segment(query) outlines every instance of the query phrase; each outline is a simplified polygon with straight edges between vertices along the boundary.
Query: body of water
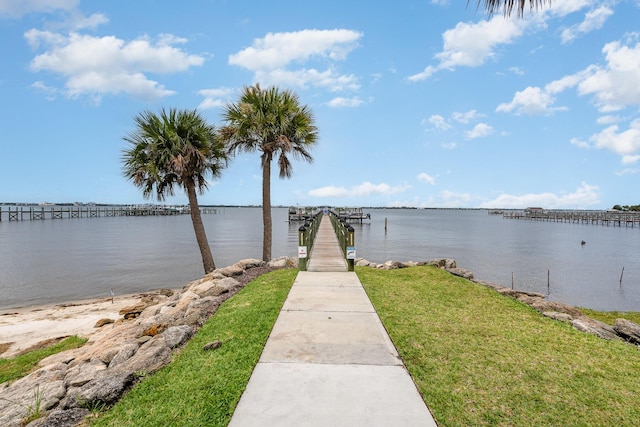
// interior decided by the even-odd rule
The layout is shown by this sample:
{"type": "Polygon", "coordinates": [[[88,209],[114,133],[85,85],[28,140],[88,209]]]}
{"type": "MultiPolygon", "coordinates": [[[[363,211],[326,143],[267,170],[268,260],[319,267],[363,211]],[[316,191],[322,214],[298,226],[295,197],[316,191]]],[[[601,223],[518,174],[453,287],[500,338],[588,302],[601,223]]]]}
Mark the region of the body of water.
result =
{"type": "MultiPolygon", "coordinates": [[[[375,262],[412,260],[419,261],[442,257],[455,258],[460,267],[471,270],[476,278],[492,281],[510,287],[513,277],[516,289],[546,293],[551,300],[603,310],[640,311],[640,228],[635,228],[504,219],[481,210],[395,209],[370,209],[371,221],[355,225],[358,256],[375,262]],[[619,279],[624,266],[622,285],[619,279]]],[[[180,216],[81,218],[56,220],[0,222],[0,309],[107,296],[111,288],[118,294],[180,287],[204,274],[189,215],[180,216]]],[[[217,267],[226,266],[244,258],[262,258],[262,224],[260,208],[219,208],[217,214],[202,215],[217,267]]],[[[273,256],[296,256],[298,223],[287,223],[287,209],[273,209],[273,256]]]]}

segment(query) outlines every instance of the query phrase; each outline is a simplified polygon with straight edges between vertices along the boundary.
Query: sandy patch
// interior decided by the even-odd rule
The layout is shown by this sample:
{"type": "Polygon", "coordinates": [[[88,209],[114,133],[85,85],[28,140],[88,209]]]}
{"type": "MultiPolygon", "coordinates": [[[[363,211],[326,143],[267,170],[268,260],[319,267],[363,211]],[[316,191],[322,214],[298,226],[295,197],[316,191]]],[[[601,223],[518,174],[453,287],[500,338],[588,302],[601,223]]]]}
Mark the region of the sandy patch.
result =
{"type": "Polygon", "coordinates": [[[71,303],[30,307],[16,309],[0,310],[0,350],[5,348],[5,352],[0,352],[0,357],[5,358],[12,357],[42,341],[46,340],[75,335],[88,338],[100,329],[94,327],[97,321],[106,318],[117,320],[123,318],[118,312],[125,307],[133,305],[139,302],[143,294],[117,296],[113,300],[109,298],[96,299],[71,303]]]}

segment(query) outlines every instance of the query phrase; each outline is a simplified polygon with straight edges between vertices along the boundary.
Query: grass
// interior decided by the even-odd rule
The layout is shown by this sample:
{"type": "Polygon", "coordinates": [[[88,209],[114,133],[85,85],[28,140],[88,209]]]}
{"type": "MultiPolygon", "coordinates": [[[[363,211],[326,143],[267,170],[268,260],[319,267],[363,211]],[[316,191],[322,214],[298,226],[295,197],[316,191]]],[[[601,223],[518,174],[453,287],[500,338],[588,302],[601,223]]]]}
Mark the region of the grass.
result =
{"type": "Polygon", "coordinates": [[[358,276],[439,426],[520,426],[543,425],[570,426],[636,426],[640,417],[640,353],[636,347],[622,342],[607,341],[575,330],[568,324],[545,318],[529,307],[486,288],[431,267],[416,267],[387,271],[357,267],[358,276]]]}
{"type": "Polygon", "coordinates": [[[28,352],[10,359],[0,358],[0,384],[6,382],[14,380],[28,375],[36,366],[41,360],[49,356],[63,351],[80,347],[86,343],[88,339],[73,336],[65,339],[54,345],[41,349],[28,352]]]}
{"type": "Polygon", "coordinates": [[[640,324],[640,312],[624,312],[614,311],[604,312],[580,307],[580,310],[585,314],[590,317],[608,324],[612,326],[617,318],[623,318],[638,324],[640,324]]]}
{"type": "Polygon", "coordinates": [[[258,277],[232,298],[226,301],[190,341],[171,364],[140,382],[112,408],[90,423],[94,426],[139,426],[144,419],[144,426],[226,426],[244,390],[297,273],[297,270],[278,270],[258,277]],[[214,351],[203,351],[203,345],[216,340],[222,341],[222,346],[214,351]]]}

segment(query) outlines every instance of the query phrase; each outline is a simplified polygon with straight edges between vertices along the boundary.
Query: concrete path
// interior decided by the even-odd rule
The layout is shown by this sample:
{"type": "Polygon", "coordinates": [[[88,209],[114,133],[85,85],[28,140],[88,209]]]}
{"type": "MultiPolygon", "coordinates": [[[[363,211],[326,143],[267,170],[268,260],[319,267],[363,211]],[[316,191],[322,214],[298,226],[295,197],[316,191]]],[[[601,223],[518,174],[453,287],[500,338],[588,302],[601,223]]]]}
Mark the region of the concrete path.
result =
{"type": "MultiPolygon", "coordinates": [[[[277,320],[257,365],[229,425],[233,427],[256,426],[350,426],[437,426],[398,355],[355,273],[346,271],[346,263],[342,272],[328,272],[308,271],[299,273],[277,320]]],[[[336,268],[336,264],[328,262],[329,268],[336,268]]],[[[324,217],[321,227],[330,220],[324,217]]],[[[326,265],[320,260],[315,266],[326,265]]],[[[320,252],[313,252],[317,259],[320,252]]],[[[314,251],[323,246],[314,247],[314,251]]]]}

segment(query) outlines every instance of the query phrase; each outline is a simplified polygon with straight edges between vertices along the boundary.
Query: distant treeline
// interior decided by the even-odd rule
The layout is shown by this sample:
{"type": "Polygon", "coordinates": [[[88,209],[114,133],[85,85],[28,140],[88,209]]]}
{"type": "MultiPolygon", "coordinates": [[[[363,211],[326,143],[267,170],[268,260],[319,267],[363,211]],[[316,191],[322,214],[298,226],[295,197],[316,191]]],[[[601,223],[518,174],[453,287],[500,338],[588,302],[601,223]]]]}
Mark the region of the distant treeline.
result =
{"type": "Polygon", "coordinates": [[[613,208],[613,210],[622,211],[640,211],[640,205],[623,205],[625,206],[618,205],[614,205],[613,208]]]}

